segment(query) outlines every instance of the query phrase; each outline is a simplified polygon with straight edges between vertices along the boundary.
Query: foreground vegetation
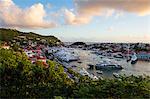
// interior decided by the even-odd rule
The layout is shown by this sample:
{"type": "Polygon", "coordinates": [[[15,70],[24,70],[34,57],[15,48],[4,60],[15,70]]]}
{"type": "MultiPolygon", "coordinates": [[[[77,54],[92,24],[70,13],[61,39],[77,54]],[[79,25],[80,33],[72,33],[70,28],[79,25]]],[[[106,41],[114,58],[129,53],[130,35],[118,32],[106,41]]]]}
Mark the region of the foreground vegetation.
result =
{"type": "Polygon", "coordinates": [[[85,98],[150,98],[150,77],[148,76],[143,77],[141,76],[137,77],[133,76],[127,77],[123,77],[123,76],[118,79],[107,79],[95,81],[92,80],[87,77],[81,77],[77,74],[75,73],[71,70],[68,71],[80,78],[77,81],[69,78],[68,77],[64,70],[63,66],[54,61],[48,61],[49,67],[50,68],[44,68],[44,66],[39,62],[35,64],[31,64],[26,55],[22,52],[16,52],[12,50],[10,50],[0,49],[0,89],[1,89],[0,93],[0,97],[5,98],[11,97],[26,98],[50,98],[58,96],[63,97],[85,98]]]}

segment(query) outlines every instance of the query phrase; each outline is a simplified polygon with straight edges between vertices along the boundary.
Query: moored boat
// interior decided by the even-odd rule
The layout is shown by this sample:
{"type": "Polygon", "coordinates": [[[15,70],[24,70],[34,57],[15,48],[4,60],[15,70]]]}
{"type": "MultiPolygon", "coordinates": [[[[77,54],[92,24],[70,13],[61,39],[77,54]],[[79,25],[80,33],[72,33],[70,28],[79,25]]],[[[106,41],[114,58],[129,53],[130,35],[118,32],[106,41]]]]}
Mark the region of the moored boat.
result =
{"type": "Polygon", "coordinates": [[[87,64],[89,67],[89,69],[94,69],[94,65],[92,64],[87,64]]]}
{"type": "Polygon", "coordinates": [[[113,75],[115,78],[119,78],[121,76],[119,74],[115,73],[113,73],[113,75]]]}
{"type": "Polygon", "coordinates": [[[96,67],[94,68],[99,69],[122,69],[124,68],[120,65],[116,63],[112,63],[114,62],[103,60],[105,61],[102,61],[94,66],[96,67]]]}
{"type": "Polygon", "coordinates": [[[95,73],[99,74],[103,74],[103,71],[98,71],[95,73]]]}
{"type": "Polygon", "coordinates": [[[58,58],[59,60],[67,62],[75,61],[79,60],[79,56],[71,51],[67,49],[63,49],[54,54],[54,56],[58,58]],[[73,53],[73,54],[72,55],[72,53],[73,53]]]}
{"type": "Polygon", "coordinates": [[[98,77],[93,74],[88,73],[85,69],[86,68],[82,68],[81,70],[80,68],[79,74],[81,74],[83,76],[87,76],[94,80],[98,80],[98,77]]]}
{"type": "Polygon", "coordinates": [[[131,64],[136,64],[137,60],[138,60],[135,52],[131,57],[131,64]]]}

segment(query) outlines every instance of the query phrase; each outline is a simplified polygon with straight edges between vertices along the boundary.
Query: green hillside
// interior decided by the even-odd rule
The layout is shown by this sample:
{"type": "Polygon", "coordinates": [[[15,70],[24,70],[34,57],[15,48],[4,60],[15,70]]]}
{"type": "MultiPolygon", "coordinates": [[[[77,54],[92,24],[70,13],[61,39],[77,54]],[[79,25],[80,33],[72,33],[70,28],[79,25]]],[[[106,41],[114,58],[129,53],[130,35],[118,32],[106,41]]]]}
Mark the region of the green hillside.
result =
{"type": "Polygon", "coordinates": [[[15,29],[10,29],[0,28],[0,41],[6,41],[6,42],[10,41],[14,39],[18,39],[16,40],[20,39],[19,36],[24,36],[27,38],[23,40],[29,41],[27,40],[30,40],[37,41],[37,42],[41,40],[45,40],[47,42],[45,43],[52,44],[56,44],[57,43],[62,44],[62,43],[59,39],[54,36],[44,36],[31,32],[21,32],[15,29]]]}
{"type": "Polygon", "coordinates": [[[3,41],[9,41],[13,39],[14,37],[18,36],[21,32],[18,31],[14,29],[8,29],[0,28],[0,40],[3,41]]]}

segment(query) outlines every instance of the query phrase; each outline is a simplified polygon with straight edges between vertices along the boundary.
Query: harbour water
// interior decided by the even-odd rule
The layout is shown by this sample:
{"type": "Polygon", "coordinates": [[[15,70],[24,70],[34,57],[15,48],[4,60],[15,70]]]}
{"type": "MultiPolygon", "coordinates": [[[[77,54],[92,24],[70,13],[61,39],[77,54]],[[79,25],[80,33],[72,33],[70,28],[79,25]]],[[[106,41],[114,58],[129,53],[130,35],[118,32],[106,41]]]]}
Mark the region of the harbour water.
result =
{"type": "Polygon", "coordinates": [[[135,64],[133,65],[129,62],[126,61],[126,59],[116,58],[111,58],[111,59],[105,56],[98,55],[91,53],[93,51],[85,50],[77,49],[73,49],[75,53],[77,53],[79,56],[80,60],[77,62],[78,61],[68,63],[68,65],[74,69],[74,70],[78,71],[80,67],[81,68],[85,68],[88,72],[97,76],[101,76],[105,78],[109,78],[113,77],[113,73],[117,73],[123,75],[123,74],[128,75],[136,75],[134,76],[139,75],[149,75],[150,77],[150,62],[143,61],[139,61],[135,64]],[[108,59],[112,61],[114,61],[120,64],[121,66],[122,64],[123,69],[121,70],[102,70],[101,71],[103,71],[103,74],[98,74],[95,72],[100,71],[101,70],[94,70],[96,69],[93,70],[90,70],[88,64],[90,64],[94,65],[98,63],[99,63],[99,61],[105,60],[108,59]]]}

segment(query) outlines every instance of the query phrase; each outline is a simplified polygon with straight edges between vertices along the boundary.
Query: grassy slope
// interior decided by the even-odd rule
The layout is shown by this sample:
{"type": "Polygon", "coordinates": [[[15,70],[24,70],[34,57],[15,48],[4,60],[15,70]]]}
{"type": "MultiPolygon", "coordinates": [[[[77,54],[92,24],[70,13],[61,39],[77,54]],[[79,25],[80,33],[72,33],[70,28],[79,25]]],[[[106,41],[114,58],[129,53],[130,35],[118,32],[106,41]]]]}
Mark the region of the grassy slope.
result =
{"type": "Polygon", "coordinates": [[[0,28],[0,41],[10,41],[15,37],[22,35],[23,36],[27,36],[25,37],[34,39],[39,38],[47,40],[50,44],[51,43],[61,42],[59,39],[54,36],[44,36],[31,32],[27,33],[25,32],[21,32],[19,31],[14,29],[10,29],[0,28]]]}

